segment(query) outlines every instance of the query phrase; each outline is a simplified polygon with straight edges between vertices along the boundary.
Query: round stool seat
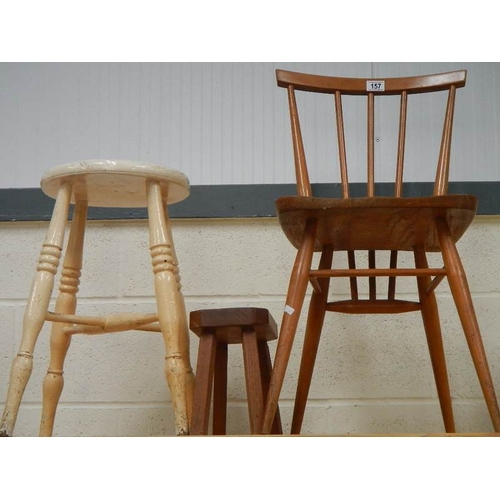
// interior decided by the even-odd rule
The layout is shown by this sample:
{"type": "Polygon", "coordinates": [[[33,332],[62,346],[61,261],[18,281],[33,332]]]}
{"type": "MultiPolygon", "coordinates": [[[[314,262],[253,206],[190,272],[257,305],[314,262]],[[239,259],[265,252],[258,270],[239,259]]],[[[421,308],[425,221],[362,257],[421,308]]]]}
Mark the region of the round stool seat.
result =
{"type": "Polygon", "coordinates": [[[189,195],[189,180],[184,174],[177,170],[154,164],[124,160],[88,160],[65,164],[52,168],[43,175],[41,182],[41,187],[44,193],[55,199],[60,185],[65,182],[73,183],[72,204],[77,200],[86,200],[89,206],[106,207],[147,207],[146,181],[155,181],[160,183],[163,198],[166,203],[171,204],[181,201],[189,195]]]}

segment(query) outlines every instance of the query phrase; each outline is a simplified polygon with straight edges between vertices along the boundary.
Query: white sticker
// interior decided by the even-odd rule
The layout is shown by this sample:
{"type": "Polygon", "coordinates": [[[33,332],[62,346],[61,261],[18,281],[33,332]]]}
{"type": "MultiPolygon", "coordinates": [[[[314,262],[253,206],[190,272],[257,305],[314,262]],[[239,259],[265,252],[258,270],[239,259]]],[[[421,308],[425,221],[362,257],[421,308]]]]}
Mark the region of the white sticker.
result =
{"type": "Polygon", "coordinates": [[[292,315],[294,312],[294,308],[290,307],[292,306],[286,305],[284,309],[284,312],[290,315],[292,315]]]}
{"type": "Polygon", "coordinates": [[[366,90],[370,92],[384,92],[385,90],[385,81],[383,80],[376,80],[372,81],[368,80],[367,82],[366,80],[366,90]]]}

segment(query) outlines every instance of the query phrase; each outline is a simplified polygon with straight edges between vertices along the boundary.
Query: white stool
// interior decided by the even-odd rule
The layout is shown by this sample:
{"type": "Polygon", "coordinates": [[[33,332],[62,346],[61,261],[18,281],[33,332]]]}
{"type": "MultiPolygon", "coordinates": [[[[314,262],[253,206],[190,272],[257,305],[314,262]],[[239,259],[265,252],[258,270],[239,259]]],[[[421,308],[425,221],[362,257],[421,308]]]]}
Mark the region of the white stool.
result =
{"type": "Polygon", "coordinates": [[[72,163],[53,168],[42,177],[41,186],[44,193],[56,200],[51,220],[38,262],[24,317],[23,333],[19,352],[12,365],[7,398],[0,426],[0,436],[12,436],[24,391],[32,371],[34,346],[45,321],[52,321],[50,365],[43,386],[43,406],[40,430],[40,436],[52,436],[56,410],[63,386],[63,364],[73,333],[101,333],[131,330],[150,330],[162,332],[166,349],[165,370],[174,410],[177,436],[188,434],[194,387],[194,378],[190,364],[188,326],[183,297],[180,288],[180,278],[166,205],[180,201],[189,195],[189,182],[186,176],[175,170],[140,162],[105,160],[93,160],[72,163]],[[84,236],[88,206],[111,207],[147,207],[150,233],[150,250],[152,261],[157,311],[150,315],[120,314],[100,317],[76,316],[76,298],[81,274],[84,236]],[[74,213],[62,270],[59,292],[54,313],[48,310],[54,282],[62,251],[65,230],[70,203],[75,203],[74,213]]]}

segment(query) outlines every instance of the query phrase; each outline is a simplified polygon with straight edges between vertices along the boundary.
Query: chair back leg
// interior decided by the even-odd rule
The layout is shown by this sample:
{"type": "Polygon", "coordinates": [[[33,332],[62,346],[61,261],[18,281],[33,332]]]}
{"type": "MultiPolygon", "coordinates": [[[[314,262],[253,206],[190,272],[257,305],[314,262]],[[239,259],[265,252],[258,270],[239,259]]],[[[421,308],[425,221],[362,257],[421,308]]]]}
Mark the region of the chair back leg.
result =
{"type": "Polygon", "coordinates": [[[442,219],[437,219],[436,224],[449,284],[451,291],[464,332],[480,384],[495,431],[500,433],[500,412],[479,328],[465,272],[457,250],[450,233],[447,223],[442,219]]]}

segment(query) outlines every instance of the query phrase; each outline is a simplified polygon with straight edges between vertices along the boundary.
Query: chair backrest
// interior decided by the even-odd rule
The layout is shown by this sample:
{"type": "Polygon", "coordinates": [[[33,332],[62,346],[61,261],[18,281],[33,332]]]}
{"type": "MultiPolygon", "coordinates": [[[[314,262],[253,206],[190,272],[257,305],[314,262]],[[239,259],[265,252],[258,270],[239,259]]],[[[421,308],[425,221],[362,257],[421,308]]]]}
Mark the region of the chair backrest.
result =
{"type": "Polygon", "coordinates": [[[309,92],[333,94],[334,101],[339,157],[340,175],[343,198],[349,198],[349,188],[344,121],[342,103],[342,95],[353,95],[364,96],[367,102],[367,197],[375,197],[375,98],[391,95],[400,95],[400,104],[395,183],[395,197],[402,196],[403,175],[407,122],[408,95],[440,91],[448,91],[448,95],[434,186],[434,196],[447,194],[448,184],[452,130],[456,89],[465,86],[466,78],[466,70],[433,75],[397,78],[379,78],[375,79],[331,77],[306,74],[281,70],[276,70],[278,87],[287,87],[291,121],[293,146],[298,193],[302,196],[312,196],[295,94],[296,90],[309,92]]]}

